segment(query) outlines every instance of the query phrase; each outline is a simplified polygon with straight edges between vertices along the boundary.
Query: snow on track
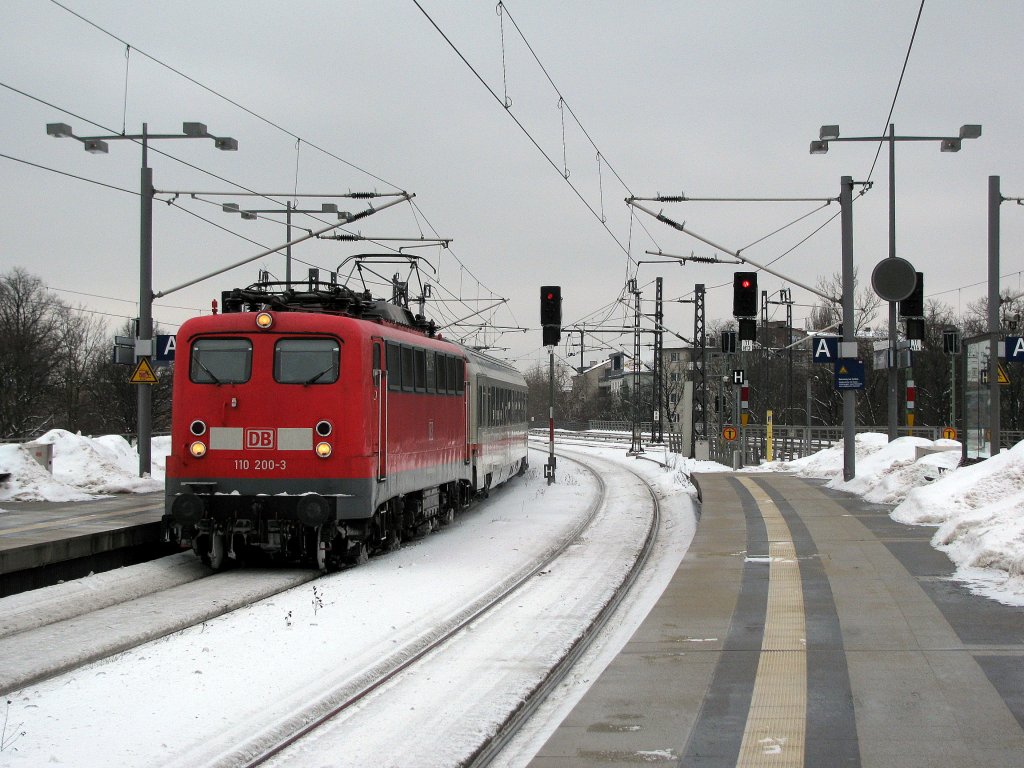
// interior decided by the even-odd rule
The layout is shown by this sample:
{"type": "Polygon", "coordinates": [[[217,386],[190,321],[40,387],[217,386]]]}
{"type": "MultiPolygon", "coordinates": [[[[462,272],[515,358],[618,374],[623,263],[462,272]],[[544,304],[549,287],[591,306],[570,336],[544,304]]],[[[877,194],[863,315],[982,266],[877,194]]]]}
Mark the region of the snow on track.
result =
{"type": "Polygon", "coordinates": [[[549,487],[535,468],[458,517],[453,525],[359,567],[326,577],[99,663],[10,694],[9,720],[24,732],[13,748],[0,752],[0,767],[55,762],[86,768],[96,766],[196,765],[195,755],[216,753],[235,743],[236,727],[254,734],[322,694],[326,681],[359,676],[382,658],[440,624],[483,591],[532,560],[584,516],[597,488],[589,473],[567,464],[560,468],[559,483],[549,487]]]}
{"type": "Polygon", "coordinates": [[[652,503],[645,482],[620,464],[589,456],[585,461],[605,480],[607,496],[592,525],[549,567],[510,598],[422,661],[270,762],[273,767],[314,765],[320,755],[330,755],[332,766],[447,766],[464,764],[547,675],[613,597],[642,549],[653,519],[652,503]]]}

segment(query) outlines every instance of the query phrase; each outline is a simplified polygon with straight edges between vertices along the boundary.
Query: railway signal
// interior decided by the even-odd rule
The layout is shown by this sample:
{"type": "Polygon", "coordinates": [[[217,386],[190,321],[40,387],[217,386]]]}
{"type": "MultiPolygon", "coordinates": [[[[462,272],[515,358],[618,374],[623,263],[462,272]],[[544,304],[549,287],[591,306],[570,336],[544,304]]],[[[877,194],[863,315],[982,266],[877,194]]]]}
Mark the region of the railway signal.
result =
{"type": "Polygon", "coordinates": [[[757,272],[734,272],[733,315],[739,318],[756,318],[758,309],[757,272]]]}
{"type": "Polygon", "coordinates": [[[562,315],[561,306],[561,286],[541,286],[540,318],[542,329],[544,346],[553,346],[558,344],[560,337],[562,315]]]}

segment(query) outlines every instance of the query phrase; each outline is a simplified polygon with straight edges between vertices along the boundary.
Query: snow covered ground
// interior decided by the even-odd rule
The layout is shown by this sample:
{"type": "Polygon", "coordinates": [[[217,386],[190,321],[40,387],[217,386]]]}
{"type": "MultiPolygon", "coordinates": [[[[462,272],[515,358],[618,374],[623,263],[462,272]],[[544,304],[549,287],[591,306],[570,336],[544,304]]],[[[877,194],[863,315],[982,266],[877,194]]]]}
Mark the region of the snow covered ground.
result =
{"type": "Polygon", "coordinates": [[[747,471],[784,471],[807,477],[827,479],[829,487],[858,495],[870,502],[895,506],[891,513],[893,519],[904,524],[938,526],[931,544],[946,553],[957,566],[956,575],[973,591],[1009,605],[1024,605],[1024,441],[992,458],[970,466],[958,467],[962,446],[956,441],[903,437],[889,443],[885,434],[867,433],[856,436],[856,476],[848,482],[843,481],[843,444],[794,461],[765,464],[747,471]],[[915,460],[915,447],[947,449],[915,460]]]}
{"type": "MultiPolygon", "coordinates": [[[[98,702],[127,700],[133,717],[144,708],[160,711],[146,686],[130,691],[124,687],[134,680],[144,680],[157,659],[166,664],[164,679],[178,680],[180,685],[161,694],[195,709],[197,702],[219,701],[245,673],[226,663],[238,655],[240,628],[249,634],[241,647],[267,651],[278,637],[294,642],[296,626],[322,645],[326,629],[350,625],[348,588],[368,580],[377,590],[385,579],[414,578],[406,587],[417,605],[425,598],[414,589],[430,566],[443,565],[448,579],[452,561],[465,560],[469,567],[458,570],[460,580],[500,564],[501,559],[553,535],[549,526],[577,513],[587,501],[589,482],[559,465],[559,484],[549,487],[531,469],[532,480],[498,494],[455,528],[318,585],[315,592],[308,585],[264,602],[241,614],[213,622],[17,693],[0,718],[9,717],[0,766],[32,765],[37,758],[71,764],[90,754],[101,765],[110,742],[85,726],[98,702]],[[551,511],[538,519],[535,506],[541,499],[551,511]],[[461,530],[466,544],[452,552],[461,530]],[[499,541],[497,550],[480,545],[499,541]]],[[[888,444],[885,436],[868,434],[857,437],[857,478],[843,483],[841,445],[800,460],[766,464],[743,471],[784,471],[827,480],[830,487],[857,494],[870,501],[894,506],[892,516],[902,523],[937,526],[933,544],[948,553],[958,567],[957,575],[978,591],[1009,604],[1024,605],[1024,443],[986,462],[958,469],[959,444],[905,437],[888,444]],[[951,449],[914,460],[915,446],[951,449]]],[[[121,437],[91,439],[56,430],[41,439],[54,445],[54,475],[42,471],[20,445],[0,445],[0,471],[13,473],[12,480],[0,488],[0,515],[3,501],[84,499],[112,493],[158,491],[169,446],[165,438],[154,441],[152,478],[137,479],[137,455],[121,437]]],[[[619,634],[626,639],[654,600],[684,554],[692,529],[690,472],[730,470],[718,464],[686,460],[655,447],[639,459],[626,457],[622,444],[570,448],[629,463],[655,485],[662,500],[676,506],[669,523],[678,529],[656,561],[631,619],[625,620],[619,634]]],[[[74,582],[30,593],[42,600],[61,599],[51,592],[65,590],[72,603],[83,586],[74,582]]],[[[414,605],[397,606],[381,626],[389,632],[407,622],[414,605]]],[[[162,737],[167,759],[176,753],[173,732],[184,725],[178,721],[162,737]]],[[[566,684],[567,699],[556,705],[567,709],[587,681],[566,684]]],[[[146,762],[156,758],[147,745],[134,755],[146,762]]],[[[158,561],[127,570],[172,567],[158,561]]],[[[318,658],[318,648],[309,647],[304,658],[318,658]]],[[[615,642],[599,653],[615,655],[615,642]]],[[[544,733],[533,733],[534,742],[543,742],[544,733]]],[[[154,715],[152,729],[164,721],[154,715]]]]}

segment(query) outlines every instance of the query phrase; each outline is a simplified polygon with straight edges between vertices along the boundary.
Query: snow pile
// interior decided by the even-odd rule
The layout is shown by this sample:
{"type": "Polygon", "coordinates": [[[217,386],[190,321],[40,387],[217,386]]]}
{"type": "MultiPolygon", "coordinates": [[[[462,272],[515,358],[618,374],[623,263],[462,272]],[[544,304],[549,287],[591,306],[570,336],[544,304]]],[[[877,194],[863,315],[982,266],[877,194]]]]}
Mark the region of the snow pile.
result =
{"type": "Polygon", "coordinates": [[[89,500],[93,496],[57,479],[38,463],[28,449],[20,444],[0,444],[0,471],[10,473],[10,479],[0,486],[0,501],[54,501],[59,502],[89,500]]]}
{"type": "Polygon", "coordinates": [[[903,437],[889,443],[885,435],[868,433],[856,435],[856,477],[847,483],[843,479],[843,443],[799,460],[766,464],[752,470],[790,471],[801,476],[828,479],[828,487],[862,496],[866,501],[896,506],[891,517],[904,524],[940,526],[931,540],[934,547],[946,552],[957,567],[955,577],[965,582],[972,590],[1007,604],[1024,606],[1024,442],[981,463],[959,468],[961,445],[955,441],[903,437]],[[915,459],[916,446],[946,449],[915,459]]]}
{"type": "Polygon", "coordinates": [[[908,524],[939,526],[932,540],[933,545],[946,552],[958,567],[956,575],[977,591],[1009,604],[1024,605],[1024,441],[1011,449],[987,460],[944,475],[929,485],[912,489],[891,515],[895,520],[908,524]]]}
{"type": "Polygon", "coordinates": [[[138,453],[124,438],[116,435],[90,438],[59,429],[47,432],[36,442],[53,445],[53,475],[37,463],[27,448],[20,444],[0,445],[0,471],[10,473],[11,477],[0,489],[0,501],[80,501],[117,493],[144,493],[162,490],[166,457],[170,449],[170,437],[157,437],[152,442],[152,478],[138,478],[138,453]]]}

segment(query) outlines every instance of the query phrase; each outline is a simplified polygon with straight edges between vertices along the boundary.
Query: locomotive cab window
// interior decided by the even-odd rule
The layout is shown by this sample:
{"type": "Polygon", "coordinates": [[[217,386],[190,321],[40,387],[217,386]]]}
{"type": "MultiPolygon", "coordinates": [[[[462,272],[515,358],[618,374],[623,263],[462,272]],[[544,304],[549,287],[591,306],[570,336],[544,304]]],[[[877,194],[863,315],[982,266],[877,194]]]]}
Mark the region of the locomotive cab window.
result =
{"type": "Polygon", "coordinates": [[[193,383],[210,383],[214,384],[241,383],[247,382],[251,376],[252,358],[252,345],[250,340],[243,339],[202,338],[196,340],[191,346],[190,378],[193,383]]]}
{"type": "Polygon", "coordinates": [[[402,364],[401,347],[397,344],[390,341],[386,343],[386,354],[388,385],[388,389],[394,391],[401,390],[402,386],[402,364]]]}
{"type": "Polygon", "coordinates": [[[340,359],[340,343],[333,339],[304,339],[281,339],[275,344],[274,363],[274,378],[276,382],[309,385],[334,383],[339,379],[340,359]]]}

